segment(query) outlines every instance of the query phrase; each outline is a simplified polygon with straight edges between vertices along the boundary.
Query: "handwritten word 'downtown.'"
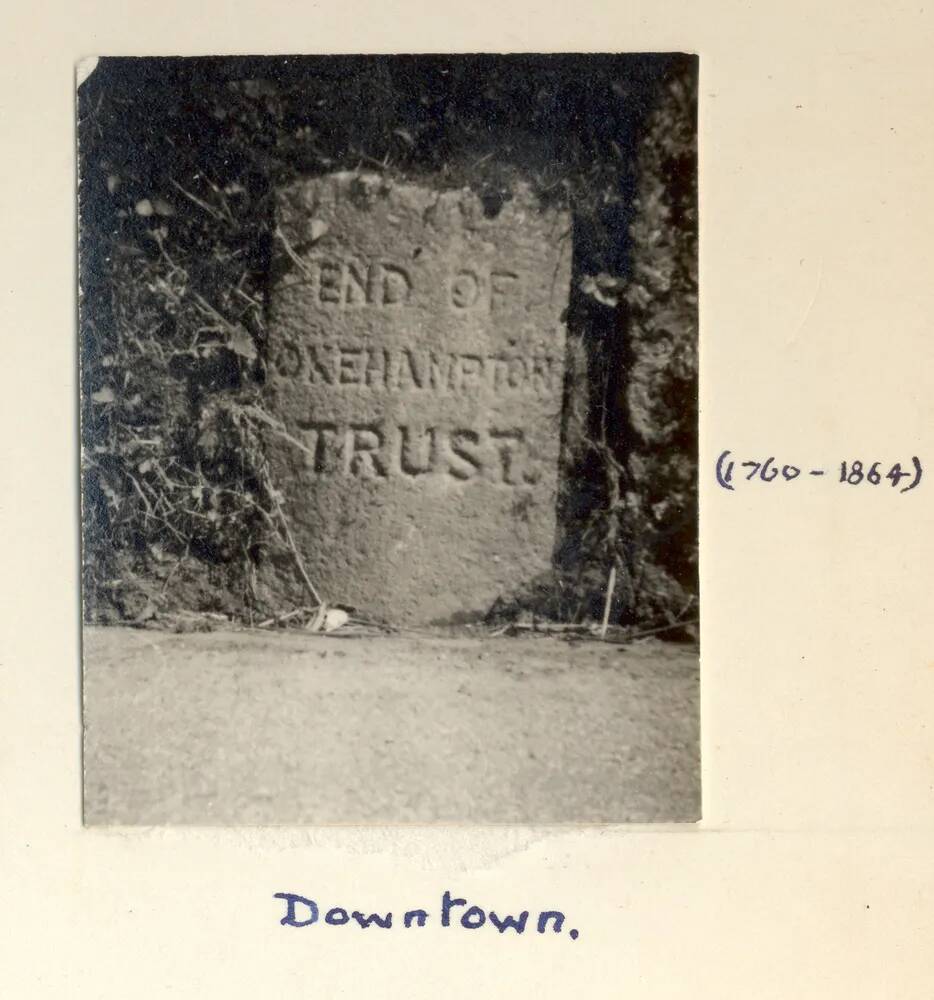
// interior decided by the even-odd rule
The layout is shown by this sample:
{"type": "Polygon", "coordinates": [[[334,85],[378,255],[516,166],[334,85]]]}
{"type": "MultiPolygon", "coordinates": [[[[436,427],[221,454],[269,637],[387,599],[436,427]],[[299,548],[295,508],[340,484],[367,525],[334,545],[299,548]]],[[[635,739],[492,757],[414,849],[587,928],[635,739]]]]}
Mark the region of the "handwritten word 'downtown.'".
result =
{"type": "MultiPolygon", "coordinates": [[[[521,935],[527,931],[544,935],[565,933],[566,915],[560,910],[541,910],[534,914],[525,909],[518,913],[500,913],[493,909],[487,910],[445,890],[437,909],[415,908],[396,915],[391,911],[368,913],[338,905],[327,908],[313,899],[294,893],[278,892],[273,897],[284,902],[286,911],[279,921],[282,926],[294,928],[306,928],[318,925],[333,927],[349,926],[358,929],[407,930],[424,927],[430,922],[436,922],[443,928],[461,928],[472,931],[487,927],[503,934],[510,932],[521,935]]],[[[566,933],[569,939],[576,940],[580,934],[577,928],[570,928],[566,933]]]]}

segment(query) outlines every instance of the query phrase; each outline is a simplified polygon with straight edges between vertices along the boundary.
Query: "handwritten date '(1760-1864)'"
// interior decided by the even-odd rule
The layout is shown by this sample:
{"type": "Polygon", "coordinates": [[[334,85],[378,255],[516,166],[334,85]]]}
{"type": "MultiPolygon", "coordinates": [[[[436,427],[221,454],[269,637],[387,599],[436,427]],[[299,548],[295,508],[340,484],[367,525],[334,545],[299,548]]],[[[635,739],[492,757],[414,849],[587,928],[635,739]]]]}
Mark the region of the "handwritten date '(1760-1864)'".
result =
{"type": "Polygon", "coordinates": [[[773,456],[758,460],[751,459],[742,461],[734,458],[730,450],[725,450],[718,457],[715,468],[716,479],[719,486],[727,491],[734,491],[737,483],[745,482],[770,483],[789,483],[804,477],[826,477],[839,484],[851,486],[888,486],[901,493],[907,493],[916,488],[922,481],[923,469],[920,459],[914,455],[908,463],[895,462],[890,464],[882,461],[843,460],[831,468],[807,468],[789,463],[782,463],[773,456]]]}

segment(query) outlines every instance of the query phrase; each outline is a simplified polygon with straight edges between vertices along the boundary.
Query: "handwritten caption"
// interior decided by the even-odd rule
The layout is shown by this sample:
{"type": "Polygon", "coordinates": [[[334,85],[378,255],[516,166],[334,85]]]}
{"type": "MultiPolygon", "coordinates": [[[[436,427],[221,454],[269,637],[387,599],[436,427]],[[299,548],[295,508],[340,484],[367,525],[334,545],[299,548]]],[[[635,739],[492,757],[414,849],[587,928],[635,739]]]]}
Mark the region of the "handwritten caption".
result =
{"type": "MultiPolygon", "coordinates": [[[[453,896],[445,889],[438,910],[418,908],[405,911],[401,918],[401,929],[424,928],[432,915],[445,928],[458,926],[466,930],[477,930],[485,926],[504,934],[511,932],[520,935],[531,929],[540,934],[563,934],[566,918],[564,912],[556,910],[541,910],[530,920],[530,911],[523,910],[517,914],[499,913],[492,909],[486,910],[477,905],[468,905],[468,899],[453,896]]],[[[349,910],[341,905],[326,909],[315,900],[295,893],[279,892],[274,894],[274,898],[285,902],[285,914],[280,919],[280,925],[295,928],[306,928],[320,923],[333,927],[351,926],[365,930],[372,927],[387,930],[400,927],[400,922],[391,911],[365,914],[358,910],[349,910]]],[[[575,941],[579,935],[578,928],[570,928],[566,936],[575,941]]]]}
{"type": "Polygon", "coordinates": [[[848,486],[890,487],[900,493],[908,493],[922,482],[923,466],[917,455],[904,464],[898,461],[891,464],[882,461],[844,460],[832,468],[808,468],[790,463],[781,463],[774,455],[763,459],[749,459],[741,461],[728,449],[718,456],[715,467],[716,480],[720,488],[734,492],[737,484],[745,482],[766,483],[790,483],[804,477],[828,477],[831,481],[848,486]]]}

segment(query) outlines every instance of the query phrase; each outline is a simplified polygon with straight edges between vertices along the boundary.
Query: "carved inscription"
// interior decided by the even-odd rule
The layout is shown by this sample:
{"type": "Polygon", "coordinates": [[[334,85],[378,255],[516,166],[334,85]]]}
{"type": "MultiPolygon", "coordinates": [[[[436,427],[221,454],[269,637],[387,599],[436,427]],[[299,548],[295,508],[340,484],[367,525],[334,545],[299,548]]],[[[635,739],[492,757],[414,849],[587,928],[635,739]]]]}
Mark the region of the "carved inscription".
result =
{"type": "Polygon", "coordinates": [[[498,312],[507,307],[511,301],[520,299],[522,291],[519,275],[511,270],[503,269],[485,269],[474,267],[464,267],[456,270],[448,281],[449,303],[454,312],[498,312]]]}
{"type": "MultiPolygon", "coordinates": [[[[360,258],[316,255],[306,258],[302,263],[307,283],[311,286],[314,299],[319,306],[348,309],[371,306],[379,308],[403,306],[409,303],[415,283],[412,270],[398,263],[385,260],[367,261],[360,258]]],[[[468,314],[501,312],[512,305],[522,304],[524,292],[520,275],[507,267],[455,266],[446,282],[448,307],[455,313],[468,314]]]]}
{"type": "Polygon", "coordinates": [[[532,451],[521,428],[477,428],[403,425],[376,422],[339,424],[329,422],[309,421],[302,424],[307,468],[316,476],[341,476],[363,479],[384,479],[398,475],[412,479],[427,475],[439,475],[460,481],[481,480],[513,487],[538,483],[541,476],[541,461],[532,451]]]}
{"type": "MultiPolygon", "coordinates": [[[[566,324],[573,255],[570,212],[542,199],[518,176],[504,188],[494,214],[490,199],[444,174],[417,183],[361,171],[343,171],[287,183],[275,192],[277,235],[271,246],[264,392],[274,424],[264,435],[272,479],[283,494],[299,551],[316,586],[374,616],[402,624],[466,620],[521,591],[551,567],[555,548],[568,350],[566,324]]],[[[290,603],[296,586],[291,567],[283,566],[281,604],[290,603]]],[[[278,561],[268,560],[268,583],[279,588],[278,561]]]]}
{"type": "Polygon", "coordinates": [[[306,259],[303,264],[308,282],[311,286],[314,300],[321,306],[344,309],[369,306],[382,308],[404,306],[409,300],[413,285],[412,277],[408,270],[400,265],[386,261],[363,261],[358,259],[317,256],[306,259]]]}
{"type": "Polygon", "coordinates": [[[364,387],[372,390],[394,392],[424,391],[441,395],[452,395],[491,392],[495,394],[528,394],[545,397],[559,390],[560,369],[556,359],[547,354],[494,354],[452,353],[425,349],[364,347],[347,344],[298,344],[286,342],[281,345],[274,362],[277,372],[284,377],[301,377],[311,384],[344,387],[364,387]]]}

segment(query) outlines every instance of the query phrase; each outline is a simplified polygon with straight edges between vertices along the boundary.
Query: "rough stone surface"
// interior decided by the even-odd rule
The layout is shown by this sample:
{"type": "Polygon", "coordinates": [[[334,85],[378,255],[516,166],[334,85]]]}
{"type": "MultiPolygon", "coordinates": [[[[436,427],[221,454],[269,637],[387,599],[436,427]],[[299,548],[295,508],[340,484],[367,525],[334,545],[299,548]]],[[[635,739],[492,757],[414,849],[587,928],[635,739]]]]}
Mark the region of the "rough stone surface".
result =
{"type": "Polygon", "coordinates": [[[286,432],[272,434],[270,461],[305,565],[324,597],[400,623],[469,620],[549,567],[553,553],[565,351],[564,316],[568,300],[571,259],[570,217],[563,210],[543,209],[528,189],[519,186],[501,206],[491,206],[467,190],[440,192],[371,175],[339,174],[289,185],[277,195],[278,228],[270,289],[269,404],[286,432]]]}

